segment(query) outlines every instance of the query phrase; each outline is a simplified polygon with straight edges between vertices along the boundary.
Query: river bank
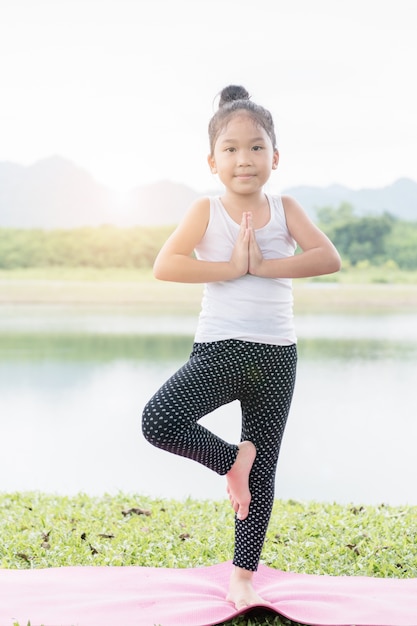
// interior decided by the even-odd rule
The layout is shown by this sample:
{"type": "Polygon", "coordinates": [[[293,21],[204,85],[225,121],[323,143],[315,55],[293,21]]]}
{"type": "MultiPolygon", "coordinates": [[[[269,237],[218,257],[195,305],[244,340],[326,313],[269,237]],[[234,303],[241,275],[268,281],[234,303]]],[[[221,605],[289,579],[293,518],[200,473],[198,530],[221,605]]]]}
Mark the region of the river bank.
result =
{"type": "MultiPolygon", "coordinates": [[[[20,305],[83,306],[100,307],[109,306],[130,308],[139,314],[166,315],[196,315],[199,311],[202,289],[201,284],[183,284],[162,282],[154,279],[149,271],[122,270],[98,271],[82,271],[70,270],[50,271],[43,275],[40,271],[29,270],[14,272],[0,271],[0,305],[20,305]]],[[[417,282],[383,283],[319,280],[294,280],[294,309],[296,314],[330,313],[414,313],[417,309],[417,282]]]]}

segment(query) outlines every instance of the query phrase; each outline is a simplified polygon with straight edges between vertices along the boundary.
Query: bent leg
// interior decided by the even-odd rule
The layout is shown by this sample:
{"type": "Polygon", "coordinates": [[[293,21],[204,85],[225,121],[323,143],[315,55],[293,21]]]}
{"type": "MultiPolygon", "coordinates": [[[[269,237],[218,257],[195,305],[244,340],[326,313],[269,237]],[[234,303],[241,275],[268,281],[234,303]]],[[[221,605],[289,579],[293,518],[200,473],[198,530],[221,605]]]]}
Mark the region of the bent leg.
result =
{"type": "Polygon", "coordinates": [[[198,423],[199,419],[222,405],[230,402],[236,398],[236,381],[230,377],[230,366],[233,362],[234,354],[233,348],[228,341],[209,344],[196,344],[188,362],[173,375],[157,392],[146,405],[143,412],[142,429],[145,438],[152,444],[175,454],[192,459],[220,474],[226,474],[231,468],[237,457],[238,447],[226,442],[198,423]]]}

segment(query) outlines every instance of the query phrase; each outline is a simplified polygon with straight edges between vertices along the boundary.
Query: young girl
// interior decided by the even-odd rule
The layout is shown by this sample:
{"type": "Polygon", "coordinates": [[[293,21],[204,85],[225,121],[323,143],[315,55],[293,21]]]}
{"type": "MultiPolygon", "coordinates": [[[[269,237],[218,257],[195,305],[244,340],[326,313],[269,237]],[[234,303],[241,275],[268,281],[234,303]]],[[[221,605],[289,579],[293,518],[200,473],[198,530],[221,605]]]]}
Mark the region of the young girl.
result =
{"type": "Polygon", "coordinates": [[[238,608],[264,603],[253,587],[253,574],[257,569],[273,504],[276,465],[294,388],[297,356],[293,320],[291,279],[332,273],[340,270],[340,257],[329,239],[311,222],[297,202],[289,196],[272,196],[264,193],[264,187],[279,161],[273,122],[270,112],[253,102],[244,88],[231,85],[222,90],[218,109],[209,123],[210,152],[208,162],[212,172],[217,174],[224,186],[222,197],[201,198],[192,205],[177,228],[162,248],[154,264],[155,278],[168,281],[205,283],[201,310],[192,353],[187,363],[168,380],[147,404],[143,413],[143,435],[155,446],[194,460],[226,477],[228,495],[235,514],[235,546],[232,572],[227,599],[238,608]],[[198,423],[203,416],[234,400],[239,400],[242,412],[241,442],[237,445],[226,442],[198,423]],[[297,243],[302,251],[294,255],[297,243]]]}

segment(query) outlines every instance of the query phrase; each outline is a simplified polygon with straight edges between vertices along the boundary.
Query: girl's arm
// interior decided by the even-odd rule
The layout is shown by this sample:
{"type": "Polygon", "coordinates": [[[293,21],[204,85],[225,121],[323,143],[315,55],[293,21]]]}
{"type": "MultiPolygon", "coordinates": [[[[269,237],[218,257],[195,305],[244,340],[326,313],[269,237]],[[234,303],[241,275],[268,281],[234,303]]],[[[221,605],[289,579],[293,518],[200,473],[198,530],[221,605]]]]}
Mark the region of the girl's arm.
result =
{"type": "Polygon", "coordinates": [[[317,276],[337,272],[341,266],[341,259],[335,247],[325,234],[312,222],[299,204],[292,197],[282,196],[288,230],[303,252],[290,257],[273,259],[264,259],[256,241],[254,230],[250,226],[250,255],[249,272],[257,276],[273,278],[297,278],[317,276]]]}
{"type": "Polygon", "coordinates": [[[161,280],[188,283],[194,283],[220,281],[233,279],[248,273],[248,254],[249,232],[247,227],[246,214],[242,220],[240,231],[231,259],[224,262],[213,262],[199,260],[193,257],[193,251],[204,235],[208,224],[210,212],[210,199],[202,198],[193,203],[181,222],[165,243],[156,258],[153,269],[154,277],[161,280]]]}

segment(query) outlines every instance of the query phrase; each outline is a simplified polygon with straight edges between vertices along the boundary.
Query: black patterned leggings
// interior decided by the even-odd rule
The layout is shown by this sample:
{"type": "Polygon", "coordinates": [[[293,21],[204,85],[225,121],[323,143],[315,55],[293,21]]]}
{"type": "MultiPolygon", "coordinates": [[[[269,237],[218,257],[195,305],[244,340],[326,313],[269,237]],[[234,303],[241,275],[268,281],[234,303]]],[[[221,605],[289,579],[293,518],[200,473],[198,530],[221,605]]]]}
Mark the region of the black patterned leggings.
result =
{"type": "Polygon", "coordinates": [[[235,519],[235,546],[233,563],[237,566],[252,571],[257,569],[273,505],[276,467],[282,438],[291,403],[295,380],[297,356],[296,345],[278,346],[230,339],[209,343],[195,343],[189,361],[174,374],[157,392],[144,408],[142,428],[145,438],[155,446],[194,460],[222,475],[229,471],[236,459],[238,447],[223,440],[198,423],[201,418],[221,406],[236,400],[240,400],[242,413],[241,441],[249,440],[256,446],[257,454],[250,475],[249,483],[252,497],[248,517],[244,520],[235,519]]]}

